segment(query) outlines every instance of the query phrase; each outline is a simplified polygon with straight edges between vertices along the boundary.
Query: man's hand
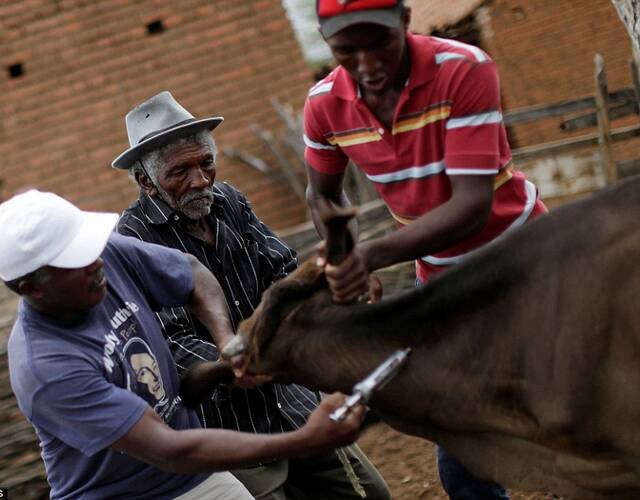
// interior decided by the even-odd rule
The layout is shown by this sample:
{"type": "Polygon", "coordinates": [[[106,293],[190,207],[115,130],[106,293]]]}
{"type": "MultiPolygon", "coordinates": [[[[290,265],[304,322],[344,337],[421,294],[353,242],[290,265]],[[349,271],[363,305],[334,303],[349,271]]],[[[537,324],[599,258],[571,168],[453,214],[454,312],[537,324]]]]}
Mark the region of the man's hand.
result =
{"type": "Polygon", "coordinates": [[[327,264],[325,254],[325,242],[321,242],[316,248],[318,254],[317,265],[324,268],[325,275],[331,291],[333,299],[336,303],[347,304],[353,302],[365,293],[369,294],[370,302],[376,302],[382,297],[382,287],[379,279],[370,275],[367,266],[366,248],[364,244],[357,245],[347,257],[338,265],[327,264]]]}
{"type": "Polygon", "coordinates": [[[340,393],[335,393],[323,399],[318,407],[309,417],[308,421],[301,430],[305,435],[305,442],[308,446],[305,452],[309,455],[317,454],[350,444],[358,438],[360,426],[364,416],[365,408],[362,404],[353,408],[341,422],[335,422],[329,418],[330,414],[344,403],[346,396],[340,393]]]}

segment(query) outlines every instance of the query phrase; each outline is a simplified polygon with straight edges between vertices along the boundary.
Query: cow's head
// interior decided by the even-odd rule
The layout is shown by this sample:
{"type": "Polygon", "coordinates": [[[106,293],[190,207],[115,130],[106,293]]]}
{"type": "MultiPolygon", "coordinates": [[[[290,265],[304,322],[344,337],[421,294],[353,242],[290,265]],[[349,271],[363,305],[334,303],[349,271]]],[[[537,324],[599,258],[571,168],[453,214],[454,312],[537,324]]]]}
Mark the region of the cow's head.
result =
{"type": "Polygon", "coordinates": [[[263,295],[261,302],[250,318],[239,324],[238,335],[244,346],[249,370],[256,373],[265,373],[276,375],[286,364],[289,350],[298,332],[294,331],[293,316],[304,306],[306,310],[314,306],[308,302],[313,301],[319,306],[321,302],[327,303],[328,292],[313,295],[327,287],[322,269],[311,258],[290,275],[271,286],[263,295]]]}
{"type": "MultiPolygon", "coordinates": [[[[310,258],[290,275],[274,284],[265,292],[259,305],[250,318],[239,324],[237,340],[227,345],[223,354],[227,358],[235,353],[244,352],[246,356],[249,370],[256,373],[265,373],[276,375],[286,367],[289,351],[300,329],[300,321],[292,321],[296,313],[304,307],[304,313],[311,313],[328,305],[331,301],[326,285],[323,269],[317,266],[314,258],[310,258]]],[[[345,209],[333,207],[325,203],[319,209],[320,218],[325,227],[327,261],[333,264],[339,263],[353,249],[353,239],[346,226],[356,213],[352,208],[345,209]]]]}

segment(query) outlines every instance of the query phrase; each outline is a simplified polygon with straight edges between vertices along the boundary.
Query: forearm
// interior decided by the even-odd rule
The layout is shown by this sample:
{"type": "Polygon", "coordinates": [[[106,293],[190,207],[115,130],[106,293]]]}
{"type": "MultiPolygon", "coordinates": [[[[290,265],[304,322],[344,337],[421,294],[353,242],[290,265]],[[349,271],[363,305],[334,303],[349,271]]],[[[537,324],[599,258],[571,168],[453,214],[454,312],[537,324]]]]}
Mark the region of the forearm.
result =
{"type": "MultiPolygon", "coordinates": [[[[319,206],[323,201],[337,207],[344,208],[351,207],[352,205],[345,192],[341,191],[333,196],[329,196],[312,190],[308,188],[306,198],[310,210],[311,218],[318,233],[322,238],[326,238],[326,230],[320,214],[319,206]]],[[[357,221],[354,217],[349,223],[347,227],[356,241],[358,229],[357,228],[357,221]]]]}
{"type": "Polygon", "coordinates": [[[180,473],[197,473],[231,469],[255,464],[262,461],[287,457],[300,456],[309,452],[308,439],[302,430],[273,434],[255,434],[218,429],[196,429],[176,432],[174,438],[179,442],[172,458],[168,462],[164,456],[160,462],[155,464],[160,468],[180,473]]]}
{"type": "Polygon", "coordinates": [[[472,211],[466,206],[447,202],[398,230],[382,237],[361,243],[366,254],[366,265],[369,271],[384,268],[397,263],[409,261],[449,248],[459,242],[479,232],[485,227],[488,216],[487,210],[472,211]]]}
{"type": "Polygon", "coordinates": [[[344,403],[345,397],[334,393],[322,401],[319,406],[309,417],[304,427],[295,431],[272,434],[254,434],[218,429],[207,429],[175,430],[168,426],[151,408],[147,408],[141,419],[120,439],[112,444],[111,448],[130,455],[164,470],[182,473],[193,473],[232,469],[272,459],[313,455],[352,443],[357,438],[364,411],[363,406],[357,406],[340,422],[333,422],[329,417],[330,413],[344,403]]]}
{"type": "Polygon", "coordinates": [[[225,343],[234,333],[224,293],[218,281],[211,272],[192,256],[189,256],[194,278],[194,287],[189,305],[190,310],[207,329],[210,333],[215,343],[219,346],[225,343]]]}

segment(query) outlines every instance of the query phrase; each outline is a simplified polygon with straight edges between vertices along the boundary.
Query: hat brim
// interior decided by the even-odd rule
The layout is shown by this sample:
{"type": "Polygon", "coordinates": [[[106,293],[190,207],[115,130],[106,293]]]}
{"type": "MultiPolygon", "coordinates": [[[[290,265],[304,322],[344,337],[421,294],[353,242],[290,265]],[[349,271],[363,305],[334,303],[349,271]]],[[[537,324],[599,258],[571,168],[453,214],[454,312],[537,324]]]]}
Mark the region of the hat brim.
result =
{"type": "Polygon", "coordinates": [[[106,213],[86,212],[82,211],[83,220],[81,225],[75,236],[62,252],[46,265],[59,268],[70,269],[83,268],[95,262],[102,253],[113,230],[113,229],[119,218],[118,214],[112,213],[106,213]]]}
{"type": "Polygon", "coordinates": [[[157,149],[176,140],[193,135],[204,129],[213,130],[224,121],[224,117],[214,117],[194,121],[169,129],[151,137],[128,149],[115,158],[111,164],[113,168],[123,169],[127,169],[136,161],[147,152],[157,149]]]}
{"type": "Polygon", "coordinates": [[[400,2],[396,7],[389,9],[375,9],[350,12],[326,18],[319,19],[321,33],[325,38],[329,38],[343,29],[356,24],[376,24],[391,28],[397,28],[401,23],[403,6],[400,2]]]}

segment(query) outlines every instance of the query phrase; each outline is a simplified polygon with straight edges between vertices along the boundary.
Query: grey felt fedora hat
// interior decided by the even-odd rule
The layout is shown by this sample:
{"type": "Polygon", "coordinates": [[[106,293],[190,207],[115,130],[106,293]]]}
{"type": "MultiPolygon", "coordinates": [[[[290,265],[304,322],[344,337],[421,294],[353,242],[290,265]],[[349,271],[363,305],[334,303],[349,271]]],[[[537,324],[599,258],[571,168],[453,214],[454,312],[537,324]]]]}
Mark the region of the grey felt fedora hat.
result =
{"type": "Polygon", "coordinates": [[[112,167],[122,169],[127,169],[136,161],[147,152],[157,149],[178,139],[187,137],[205,129],[212,130],[224,121],[224,117],[212,117],[198,120],[175,100],[169,91],[163,91],[132,109],[125,118],[130,147],[113,160],[112,167]]]}

